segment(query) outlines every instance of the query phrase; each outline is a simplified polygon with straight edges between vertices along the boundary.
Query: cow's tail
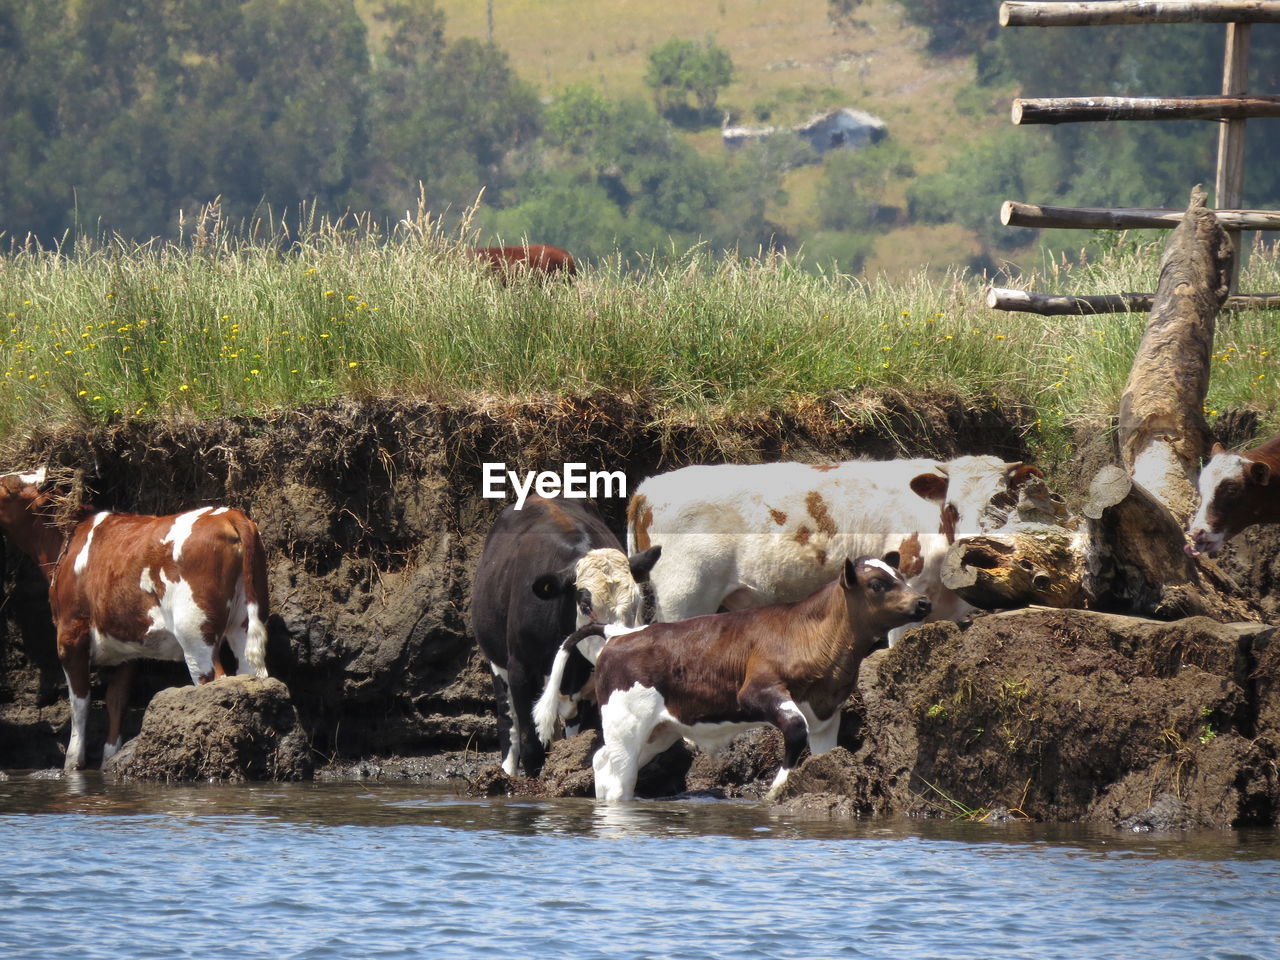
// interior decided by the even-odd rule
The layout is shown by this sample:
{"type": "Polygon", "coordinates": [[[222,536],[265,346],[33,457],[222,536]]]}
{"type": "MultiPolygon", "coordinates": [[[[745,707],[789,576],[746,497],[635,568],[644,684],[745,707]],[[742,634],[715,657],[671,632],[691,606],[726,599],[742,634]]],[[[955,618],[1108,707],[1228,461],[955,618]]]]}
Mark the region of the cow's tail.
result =
{"type": "Polygon", "coordinates": [[[242,574],[245,605],[246,636],[244,656],[248,669],[244,663],[237,665],[241,673],[251,672],[262,679],[268,676],[265,662],[267,641],[266,620],[269,614],[266,553],[256,524],[243,514],[236,518],[236,524],[242,545],[242,574]]]}
{"type": "Polygon", "coordinates": [[[533,717],[535,731],[544,746],[549,746],[553,738],[557,721],[567,714],[572,702],[570,698],[562,694],[560,688],[569,658],[580,642],[590,636],[604,636],[603,626],[593,623],[580,628],[569,635],[562,643],[554,658],[551,670],[541,695],[534,708],[533,717]]]}

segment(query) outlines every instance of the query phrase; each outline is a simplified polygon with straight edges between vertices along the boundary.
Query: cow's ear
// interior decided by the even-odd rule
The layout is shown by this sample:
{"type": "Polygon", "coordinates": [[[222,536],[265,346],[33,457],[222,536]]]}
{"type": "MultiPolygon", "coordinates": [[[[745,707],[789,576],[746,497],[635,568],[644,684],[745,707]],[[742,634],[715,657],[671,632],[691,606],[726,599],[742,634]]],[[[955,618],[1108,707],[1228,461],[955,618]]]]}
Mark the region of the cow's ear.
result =
{"type": "Polygon", "coordinates": [[[1268,485],[1271,474],[1271,470],[1267,463],[1259,461],[1251,461],[1248,472],[1249,480],[1253,483],[1259,485],[1268,485]]]}
{"type": "Polygon", "coordinates": [[[651,570],[659,559],[662,551],[662,546],[658,545],[633,554],[628,561],[633,579],[638,583],[647,581],[651,570]]]}
{"type": "Polygon", "coordinates": [[[853,589],[857,583],[855,566],[854,561],[846,557],[843,564],[840,580],[840,587],[847,591],[853,589]]]}
{"type": "Polygon", "coordinates": [[[1211,448],[1210,457],[1215,456],[1227,452],[1225,447],[1219,442],[1215,441],[1211,448]]]}
{"type": "Polygon", "coordinates": [[[947,493],[949,481],[947,477],[936,473],[924,473],[912,478],[909,484],[911,490],[923,499],[940,503],[944,501],[947,493]]]}
{"type": "Polygon", "coordinates": [[[900,569],[901,558],[899,552],[895,550],[887,552],[882,558],[883,562],[894,568],[895,570],[900,569]]]}
{"type": "Polygon", "coordinates": [[[567,577],[562,573],[547,573],[538,577],[533,581],[532,588],[534,594],[541,599],[550,600],[562,595],[574,586],[575,581],[571,577],[567,577]]]}

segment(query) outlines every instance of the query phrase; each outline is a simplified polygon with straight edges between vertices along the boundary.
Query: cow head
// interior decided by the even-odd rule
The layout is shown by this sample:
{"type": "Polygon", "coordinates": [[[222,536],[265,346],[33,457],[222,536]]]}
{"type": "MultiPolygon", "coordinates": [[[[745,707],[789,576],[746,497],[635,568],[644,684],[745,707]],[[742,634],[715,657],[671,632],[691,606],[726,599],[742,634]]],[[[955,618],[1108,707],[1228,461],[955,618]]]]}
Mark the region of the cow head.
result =
{"type": "Polygon", "coordinates": [[[656,606],[647,575],[661,555],[661,546],[656,546],[628,557],[616,548],[606,548],[591,550],[564,570],[539,576],[533,583],[533,594],[543,599],[552,600],[574,592],[578,627],[591,623],[618,624],[633,627],[653,622],[656,606]]]}
{"type": "Polygon", "coordinates": [[[17,472],[0,475],[0,528],[7,532],[16,532],[23,524],[29,524],[31,515],[47,498],[42,491],[47,472],[42,468],[32,472],[17,472]]]}
{"type": "Polygon", "coordinates": [[[1218,552],[1225,541],[1259,519],[1257,504],[1260,499],[1270,499],[1275,497],[1271,468],[1267,463],[1241,454],[1228,452],[1221,444],[1215,443],[1211,451],[1211,457],[1201,471],[1198,482],[1200,502],[1197,512],[1188,523],[1188,532],[1192,542],[1184,547],[1189,556],[1212,555],[1218,552]]]}
{"type": "Polygon", "coordinates": [[[865,624],[870,629],[871,638],[878,639],[890,630],[922,619],[931,613],[931,603],[926,595],[911,588],[897,568],[898,555],[890,552],[883,560],[864,555],[853,560],[845,559],[839,583],[849,609],[852,622],[865,624]]]}
{"type": "Polygon", "coordinates": [[[919,474],[910,481],[911,489],[922,498],[938,504],[941,512],[939,532],[944,534],[950,544],[958,537],[991,531],[1002,525],[1011,509],[1017,504],[1017,490],[1032,477],[1043,477],[1043,473],[1036,466],[1020,462],[1008,463],[997,457],[984,455],[960,457],[940,465],[935,472],[919,474]]]}

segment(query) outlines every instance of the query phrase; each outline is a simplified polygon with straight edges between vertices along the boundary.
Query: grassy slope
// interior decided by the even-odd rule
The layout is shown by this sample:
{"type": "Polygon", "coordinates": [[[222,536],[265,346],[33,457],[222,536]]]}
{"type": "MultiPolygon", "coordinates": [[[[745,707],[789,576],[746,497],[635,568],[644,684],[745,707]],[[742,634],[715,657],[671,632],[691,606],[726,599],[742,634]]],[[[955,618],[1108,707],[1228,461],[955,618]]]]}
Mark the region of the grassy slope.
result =
{"type": "MultiPolygon", "coordinates": [[[[671,38],[700,39],[709,35],[731,52],[737,79],[721,96],[721,105],[751,123],[759,105],[771,105],[773,123],[800,120],[834,103],[868,110],[885,120],[891,135],[908,148],[918,173],[934,172],[981,133],[1009,122],[1003,107],[986,115],[963,115],[956,107],[954,95],[974,78],[971,59],[939,59],[924,51],[924,31],[904,24],[894,0],[863,0],[854,28],[837,30],[827,21],[827,0],[718,0],[712,3],[660,4],[623,0],[568,3],[563,0],[494,0],[494,40],[509,53],[518,72],[549,96],[575,82],[593,82],[612,96],[648,96],[643,81],[649,49],[671,38]]],[[[971,235],[960,227],[906,227],[881,237],[865,271],[870,278],[883,272],[896,277],[925,264],[940,268],[966,261],[975,248],[971,235]]],[[[809,168],[791,174],[789,206],[776,213],[784,226],[800,230],[815,222],[814,187],[819,169],[809,168]]],[[[486,4],[480,0],[437,0],[446,15],[448,36],[487,37],[486,4]]],[[[902,204],[906,181],[892,184],[886,202],[902,204]]]]}

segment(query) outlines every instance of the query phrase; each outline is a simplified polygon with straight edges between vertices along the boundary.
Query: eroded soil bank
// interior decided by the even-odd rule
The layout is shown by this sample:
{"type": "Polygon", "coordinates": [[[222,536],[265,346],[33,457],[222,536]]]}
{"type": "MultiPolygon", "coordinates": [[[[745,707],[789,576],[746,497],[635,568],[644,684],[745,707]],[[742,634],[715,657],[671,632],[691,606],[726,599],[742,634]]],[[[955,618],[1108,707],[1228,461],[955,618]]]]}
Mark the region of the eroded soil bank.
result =
{"type": "MultiPolygon", "coordinates": [[[[13,468],[43,463],[78,470],[96,505],[159,514],[215,502],[243,507],[259,522],[269,554],[272,601],[268,670],[287,685],[318,766],[335,765],[373,776],[463,774],[478,782],[476,761],[456,758],[461,750],[484,755],[497,745],[489,672],[477,654],[466,621],[471,575],[486,533],[503,502],[481,497],[481,464],[502,461],[514,470],[559,470],[565,461],[626,473],[630,484],[684,463],[986,453],[1025,460],[1029,415],[1023,410],[950,398],[894,395],[808,403],[750,418],[724,418],[712,427],[655,422],[646,402],[607,396],[517,404],[486,400],[471,405],[347,403],[257,418],[119,425],[38,435],[14,454],[13,468]]],[[[960,805],[1009,807],[1043,819],[1119,819],[1171,793],[1191,805],[1193,823],[1274,822],[1277,814],[1275,654],[1266,629],[1234,633],[1184,622],[1176,650],[1214,651],[1188,659],[1129,627],[1101,626],[1084,614],[1049,612],[989,618],[967,629],[933,625],[869,662],[838,750],[793,778],[816,806],[856,813],[936,812],[960,805]],[[1163,653],[1135,655],[1129,648],[1149,642],[1163,653]]],[[[5,543],[3,612],[0,621],[0,768],[60,767],[70,717],[42,583],[33,565],[5,543]]],[[[745,792],[775,767],[777,755],[767,733],[726,757],[669,761],[654,787],[745,792]]],[[[147,663],[140,669],[125,736],[140,729],[143,707],[159,689],[188,682],[181,664],[147,663]]],[[[1267,543],[1250,540],[1227,563],[1244,588],[1267,593],[1276,574],[1267,543]]],[[[105,721],[99,680],[90,726],[90,763],[101,749],[105,721]]],[[[619,499],[600,504],[620,535],[625,503],[619,499]]],[[[582,758],[589,743],[559,749],[567,772],[582,758]]],[[[582,775],[571,788],[549,780],[541,789],[582,792],[582,775]]]]}

